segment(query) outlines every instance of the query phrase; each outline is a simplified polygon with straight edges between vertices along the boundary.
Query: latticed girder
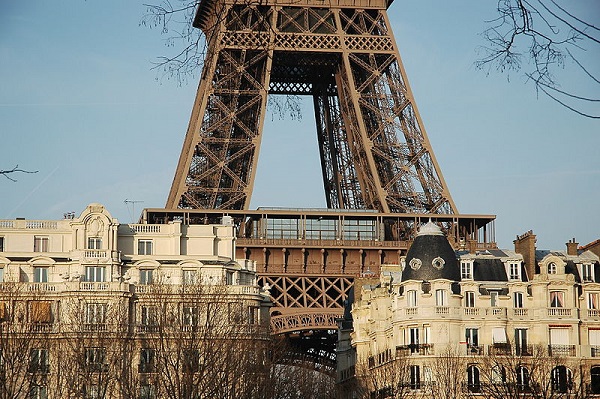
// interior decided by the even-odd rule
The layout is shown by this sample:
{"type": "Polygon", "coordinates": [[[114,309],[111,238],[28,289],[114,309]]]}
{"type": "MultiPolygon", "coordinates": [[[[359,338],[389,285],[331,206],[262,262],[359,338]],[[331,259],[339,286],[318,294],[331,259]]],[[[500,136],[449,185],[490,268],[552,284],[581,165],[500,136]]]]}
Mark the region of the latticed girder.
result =
{"type": "Polygon", "coordinates": [[[352,209],[368,208],[388,212],[413,213],[457,213],[416,108],[389,25],[386,12],[389,1],[341,0],[324,3],[316,1],[266,1],[204,0],[201,4],[196,21],[209,37],[209,50],[195,104],[167,207],[196,208],[248,209],[253,186],[268,93],[313,95],[324,184],[328,207],[352,209]]]}
{"type": "Polygon", "coordinates": [[[334,275],[304,275],[282,274],[275,275],[261,274],[259,277],[259,285],[264,287],[266,286],[270,287],[270,292],[274,307],[282,309],[322,309],[335,309],[342,311],[344,307],[344,302],[348,297],[353,281],[352,276],[334,275]]]}

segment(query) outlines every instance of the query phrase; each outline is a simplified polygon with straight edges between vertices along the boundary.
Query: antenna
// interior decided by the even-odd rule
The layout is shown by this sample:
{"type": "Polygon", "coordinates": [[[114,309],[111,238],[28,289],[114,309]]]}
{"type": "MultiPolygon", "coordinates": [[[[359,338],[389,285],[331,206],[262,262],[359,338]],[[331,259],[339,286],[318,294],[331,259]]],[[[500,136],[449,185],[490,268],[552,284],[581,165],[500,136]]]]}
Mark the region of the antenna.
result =
{"type": "Polygon", "coordinates": [[[125,199],[124,202],[127,206],[127,207],[132,223],[135,223],[134,217],[135,213],[135,204],[138,203],[142,203],[145,201],[137,200],[133,200],[125,199]],[[132,204],[132,209],[129,213],[129,208],[128,204],[132,204]]]}

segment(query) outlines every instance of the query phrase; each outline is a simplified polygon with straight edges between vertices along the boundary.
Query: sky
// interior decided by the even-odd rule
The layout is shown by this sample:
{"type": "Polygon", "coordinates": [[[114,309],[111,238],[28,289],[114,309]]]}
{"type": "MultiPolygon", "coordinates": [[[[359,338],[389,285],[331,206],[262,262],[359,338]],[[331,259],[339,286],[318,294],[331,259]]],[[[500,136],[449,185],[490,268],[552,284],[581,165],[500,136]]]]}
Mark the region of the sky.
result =
{"type": "MultiPolygon", "coordinates": [[[[136,221],[142,208],[164,207],[176,167],[197,88],[198,74],[181,84],[164,76],[152,66],[159,56],[172,53],[160,31],[140,25],[146,9],[142,2],[131,0],[64,0],[59,2],[0,0],[0,169],[10,169],[16,165],[38,173],[13,175],[17,182],[0,177],[0,219],[61,219],[66,212],[80,213],[89,203],[100,202],[123,224],[136,221]]],[[[456,0],[451,2],[428,0],[395,0],[388,12],[416,103],[443,174],[460,214],[496,214],[495,233],[499,247],[511,249],[516,236],[532,229],[537,236],[538,248],[560,250],[572,238],[583,245],[600,238],[600,121],[584,118],[538,94],[520,73],[502,74],[475,69],[486,21],[495,17],[495,1],[456,0]]],[[[312,107],[309,100],[303,102],[303,117],[298,121],[267,114],[251,206],[325,207],[312,107]]],[[[581,0],[575,11],[599,25],[600,5],[594,0],[581,0]]],[[[586,87],[580,75],[569,65],[557,75],[564,87],[586,87]]],[[[584,54],[592,73],[600,74],[600,47],[594,47],[584,54]]]]}

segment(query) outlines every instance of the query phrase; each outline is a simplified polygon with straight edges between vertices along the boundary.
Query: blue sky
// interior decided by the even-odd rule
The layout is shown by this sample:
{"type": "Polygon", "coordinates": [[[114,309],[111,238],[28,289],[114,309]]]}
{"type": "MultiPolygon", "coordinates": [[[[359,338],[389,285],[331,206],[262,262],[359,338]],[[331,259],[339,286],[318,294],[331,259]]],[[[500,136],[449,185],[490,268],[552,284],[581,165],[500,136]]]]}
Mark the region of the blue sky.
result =
{"type": "MultiPolygon", "coordinates": [[[[102,202],[116,218],[125,223],[137,218],[142,207],[164,207],[180,152],[196,90],[197,76],[180,86],[151,69],[155,57],[169,53],[159,32],[139,25],[146,8],[141,2],[116,0],[65,0],[60,2],[3,0],[0,4],[0,170],[16,165],[40,172],[32,175],[16,175],[17,183],[0,178],[0,218],[60,219],[65,212],[81,212],[89,202],[102,202]],[[133,205],[124,200],[144,201],[133,205]]],[[[478,71],[474,66],[485,20],[495,17],[495,1],[456,0],[451,2],[396,0],[388,12],[414,94],[437,158],[460,213],[497,215],[496,238],[501,248],[512,248],[515,236],[531,229],[538,235],[538,248],[561,249],[573,236],[581,245],[600,238],[600,122],[577,116],[545,97],[538,98],[533,87],[519,74],[503,75],[478,71]]],[[[325,207],[311,104],[305,101],[302,121],[281,120],[268,113],[252,202],[252,206],[325,207]]],[[[578,1],[579,12],[590,21],[600,22],[600,8],[595,0],[578,1]]],[[[567,69],[557,75],[565,87],[586,87],[580,76],[567,69]]],[[[593,72],[600,74],[600,50],[597,46],[585,54],[593,72]]]]}

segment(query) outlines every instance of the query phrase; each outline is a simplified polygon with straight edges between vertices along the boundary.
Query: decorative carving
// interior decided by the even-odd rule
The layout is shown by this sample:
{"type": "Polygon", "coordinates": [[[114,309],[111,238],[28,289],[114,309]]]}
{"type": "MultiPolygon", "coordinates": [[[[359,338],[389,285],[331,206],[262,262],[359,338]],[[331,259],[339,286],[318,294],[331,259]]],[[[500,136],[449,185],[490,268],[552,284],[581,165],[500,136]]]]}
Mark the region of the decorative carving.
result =
{"type": "Polygon", "coordinates": [[[413,258],[409,263],[410,267],[414,270],[418,270],[420,269],[422,265],[422,261],[421,260],[417,258],[413,258]]]}
{"type": "Polygon", "coordinates": [[[437,257],[432,261],[432,265],[435,269],[440,270],[444,268],[445,262],[441,257],[437,257]]]}

